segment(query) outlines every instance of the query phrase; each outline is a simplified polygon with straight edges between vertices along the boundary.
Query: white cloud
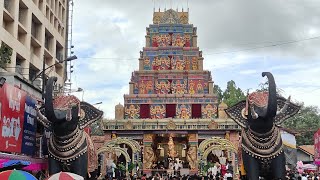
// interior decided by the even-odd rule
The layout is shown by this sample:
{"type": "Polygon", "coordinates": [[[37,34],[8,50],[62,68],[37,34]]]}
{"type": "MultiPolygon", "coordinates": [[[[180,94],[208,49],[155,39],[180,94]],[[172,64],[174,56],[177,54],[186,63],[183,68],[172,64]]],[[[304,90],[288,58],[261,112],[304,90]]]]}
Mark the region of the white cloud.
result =
{"type": "MultiPolygon", "coordinates": [[[[320,86],[318,78],[320,77],[320,55],[319,50],[320,40],[318,39],[280,46],[251,50],[247,49],[278,43],[312,37],[320,35],[320,11],[315,0],[300,1],[300,0],[285,1],[271,0],[251,1],[247,0],[239,1],[227,0],[223,1],[201,0],[203,1],[189,0],[190,17],[190,23],[197,27],[199,48],[203,51],[204,61],[204,69],[213,72],[213,80],[217,81],[216,77],[222,78],[227,81],[235,78],[237,85],[243,89],[255,88],[262,80],[261,71],[271,71],[275,76],[278,86],[298,99],[309,105],[313,104],[320,106],[319,96],[319,90],[311,91],[320,86]],[[234,52],[232,53],[219,53],[220,52],[234,52]]],[[[84,99],[90,103],[103,102],[99,107],[104,110],[106,117],[114,118],[114,106],[119,103],[123,103],[123,94],[128,93],[130,77],[133,71],[138,69],[138,61],[139,53],[145,45],[146,27],[152,23],[153,7],[153,1],[139,1],[125,0],[110,1],[102,0],[75,0],[73,27],[73,41],[75,53],[79,58],[74,64],[73,87],[80,87],[84,89],[84,99]]],[[[173,10],[177,7],[187,9],[185,0],[172,1],[173,10]]],[[[167,9],[171,6],[169,1],[156,1],[156,10],[160,5],[162,12],[166,2],[167,9]]],[[[77,93],[78,97],[82,98],[82,93],[77,93]]]]}

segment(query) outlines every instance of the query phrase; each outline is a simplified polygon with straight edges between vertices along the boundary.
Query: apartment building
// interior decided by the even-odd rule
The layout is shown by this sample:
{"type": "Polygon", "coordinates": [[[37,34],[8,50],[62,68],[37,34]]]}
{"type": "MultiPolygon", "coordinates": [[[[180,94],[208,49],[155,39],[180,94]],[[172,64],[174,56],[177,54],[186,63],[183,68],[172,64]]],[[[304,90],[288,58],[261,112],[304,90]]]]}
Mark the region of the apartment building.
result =
{"type": "Polygon", "coordinates": [[[46,77],[51,76],[58,76],[57,86],[61,87],[63,86],[66,78],[66,62],[62,63],[57,63],[67,58],[68,30],[68,14],[69,0],[0,0],[0,45],[12,49],[11,62],[6,64],[0,68],[0,76],[5,77],[7,82],[27,91],[31,94],[37,97],[41,97],[41,78],[35,78],[39,75],[43,68],[43,62],[46,68],[52,65],[55,65],[51,68],[45,71],[46,77]]]}

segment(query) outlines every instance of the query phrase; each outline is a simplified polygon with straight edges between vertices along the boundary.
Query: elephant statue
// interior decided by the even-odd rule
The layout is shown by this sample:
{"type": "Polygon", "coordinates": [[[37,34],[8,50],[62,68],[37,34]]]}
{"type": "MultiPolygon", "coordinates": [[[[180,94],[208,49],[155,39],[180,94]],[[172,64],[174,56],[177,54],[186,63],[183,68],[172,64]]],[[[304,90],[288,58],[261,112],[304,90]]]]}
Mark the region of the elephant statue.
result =
{"type": "Polygon", "coordinates": [[[58,96],[53,99],[53,85],[57,78],[55,77],[50,77],[47,83],[46,88],[44,110],[45,116],[37,109],[38,121],[44,125],[48,129],[52,131],[48,145],[49,159],[48,157],[49,171],[50,175],[63,171],[68,171],[80,175],[86,179],[90,172],[94,173],[97,168],[97,158],[91,138],[83,129],[91,123],[101,118],[104,113],[86,102],[80,102],[79,99],[72,95],[64,96],[58,96]]]}
{"type": "Polygon", "coordinates": [[[247,99],[236,104],[225,110],[228,115],[242,128],[241,137],[242,158],[247,176],[249,180],[257,180],[261,176],[267,179],[285,179],[285,158],[279,126],[284,120],[294,115],[299,111],[300,107],[290,102],[290,97],[286,99],[276,94],[276,86],[273,75],[269,72],[262,72],[262,77],[267,76],[269,86],[267,91],[248,93],[247,99]]]}

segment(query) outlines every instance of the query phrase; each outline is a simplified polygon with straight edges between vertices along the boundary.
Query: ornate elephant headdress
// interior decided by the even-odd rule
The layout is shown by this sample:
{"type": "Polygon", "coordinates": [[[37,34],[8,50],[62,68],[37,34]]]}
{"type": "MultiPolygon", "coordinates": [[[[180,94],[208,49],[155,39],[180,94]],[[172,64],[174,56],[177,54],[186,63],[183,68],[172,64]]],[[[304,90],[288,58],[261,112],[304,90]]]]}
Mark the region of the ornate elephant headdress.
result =
{"type": "Polygon", "coordinates": [[[90,104],[86,102],[81,102],[76,96],[70,95],[60,95],[55,98],[53,102],[54,109],[66,110],[69,112],[70,112],[72,107],[77,106],[78,106],[79,112],[79,125],[80,129],[82,129],[88,125],[101,118],[103,114],[103,112],[99,110],[90,104]]]}
{"type": "MultiPolygon", "coordinates": [[[[225,111],[229,116],[232,119],[239,125],[243,128],[247,128],[247,123],[248,109],[254,105],[259,107],[263,107],[267,105],[268,101],[268,93],[269,92],[266,91],[262,92],[254,92],[248,95],[246,99],[225,110],[225,111]]],[[[277,97],[277,111],[282,113],[277,113],[277,114],[274,118],[274,123],[277,125],[281,124],[284,121],[299,112],[300,106],[296,105],[291,102],[290,101],[290,97],[288,100],[282,97],[277,97]]]]}

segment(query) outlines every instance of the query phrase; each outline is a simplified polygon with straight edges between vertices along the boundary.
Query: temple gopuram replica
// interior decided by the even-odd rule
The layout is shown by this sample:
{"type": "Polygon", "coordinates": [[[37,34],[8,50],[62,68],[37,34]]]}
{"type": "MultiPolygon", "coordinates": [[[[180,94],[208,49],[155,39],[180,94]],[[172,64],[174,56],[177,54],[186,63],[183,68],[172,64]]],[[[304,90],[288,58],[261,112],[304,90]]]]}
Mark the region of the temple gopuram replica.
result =
{"type": "Polygon", "coordinates": [[[99,154],[103,154],[102,173],[105,173],[104,166],[112,160],[126,162],[127,170],[135,172],[139,169],[143,173],[149,174],[156,169],[161,169],[169,173],[173,168],[171,162],[180,163],[180,174],[206,173],[204,167],[209,161],[224,164],[228,161],[232,161],[235,173],[238,172],[238,152],[240,127],[232,120],[228,118],[224,111],[227,107],[224,103],[218,104],[218,99],[213,90],[214,83],[210,71],[204,70],[202,53],[197,45],[197,28],[189,23],[189,12],[180,12],[170,9],[163,12],[153,12],[153,22],[146,30],[146,45],[140,53],[139,64],[139,70],[133,72],[129,84],[129,94],[124,94],[124,105],[119,104],[115,106],[115,120],[104,121],[104,137],[93,139],[99,154]],[[134,169],[129,167],[134,163],[134,169]]]}

